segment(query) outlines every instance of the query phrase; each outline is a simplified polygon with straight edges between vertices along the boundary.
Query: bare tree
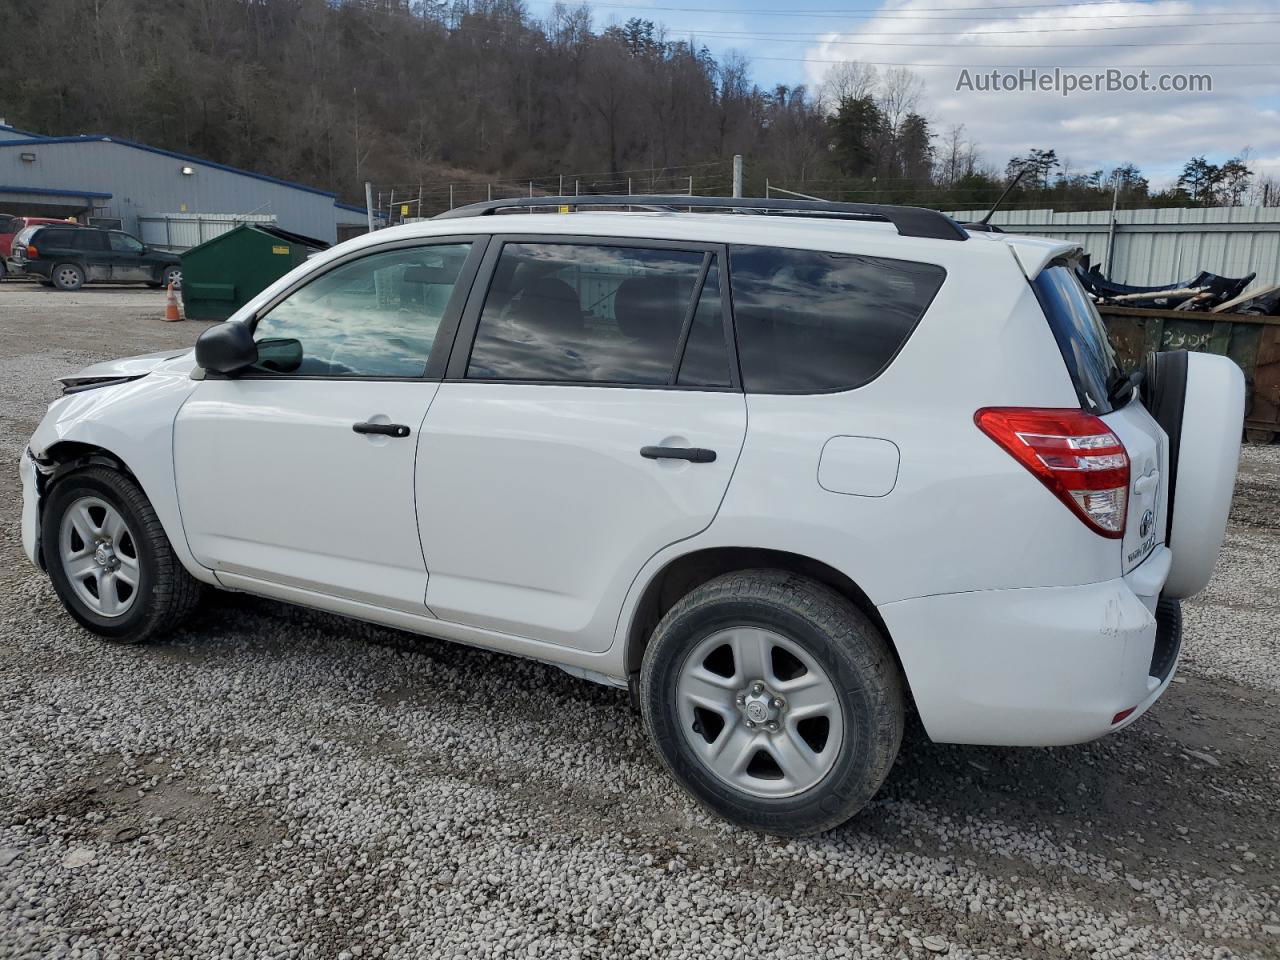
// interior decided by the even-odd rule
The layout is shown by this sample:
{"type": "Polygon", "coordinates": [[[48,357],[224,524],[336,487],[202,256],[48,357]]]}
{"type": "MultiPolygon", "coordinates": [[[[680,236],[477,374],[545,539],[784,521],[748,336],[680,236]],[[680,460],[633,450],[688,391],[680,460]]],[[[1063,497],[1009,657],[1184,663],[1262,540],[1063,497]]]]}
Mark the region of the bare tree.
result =
{"type": "Polygon", "coordinates": [[[904,118],[909,114],[916,112],[924,89],[922,78],[907,67],[893,67],[884,72],[879,89],[879,105],[887,121],[891,132],[896,134],[904,118]]]}
{"type": "Polygon", "coordinates": [[[873,96],[879,84],[879,74],[875,66],[857,61],[843,61],[832,66],[826,73],[819,88],[817,106],[829,115],[835,112],[843,100],[855,100],[873,96]]]}

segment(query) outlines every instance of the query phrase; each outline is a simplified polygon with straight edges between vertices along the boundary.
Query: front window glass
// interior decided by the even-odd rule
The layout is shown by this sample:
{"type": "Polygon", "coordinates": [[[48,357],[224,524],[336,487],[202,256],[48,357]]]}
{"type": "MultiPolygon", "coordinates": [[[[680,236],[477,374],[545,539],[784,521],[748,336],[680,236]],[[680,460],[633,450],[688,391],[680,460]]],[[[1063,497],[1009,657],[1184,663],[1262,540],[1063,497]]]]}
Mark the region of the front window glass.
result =
{"type": "Polygon", "coordinates": [[[702,252],[586,244],[554,243],[509,243],[504,246],[485,303],[467,369],[468,379],[638,384],[670,384],[680,337],[705,256],[702,252]]]}
{"type": "Polygon", "coordinates": [[[108,234],[111,250],[116,252],[141,253],[143,249],[142,243],[132,236],[122,233],[112,232],[108,234]]]}
{"type": "Polygon", "coordinates": [[[471,246],[466,243],[395,249],[354,260],[326,272],[278,304],[258,321],[253,335],[259,346],[259,369],[267,372],[330,377],[421,377],[439,327],[471,246]]]}

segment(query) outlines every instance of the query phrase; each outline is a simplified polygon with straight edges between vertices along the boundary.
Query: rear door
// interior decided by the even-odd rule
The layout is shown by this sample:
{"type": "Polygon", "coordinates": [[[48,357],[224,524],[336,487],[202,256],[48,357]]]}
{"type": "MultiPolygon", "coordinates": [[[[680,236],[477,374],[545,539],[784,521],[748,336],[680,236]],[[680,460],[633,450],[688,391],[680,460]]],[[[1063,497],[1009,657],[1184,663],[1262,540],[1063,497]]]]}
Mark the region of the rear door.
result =
{"type": "Polygon", "coordinates": [[[588,651],[603,651],[610,644],[627,589],[645,562],[667,544],[699,534],[715,517],[743,444],[747,414],[731,355],[727,311],[721,308],[722,252],[715,247],[655,242],[531,237],[492,243],[480,284],[463,320],[446,377],[424,423],[416,479],[418,518],[430,576],[426,604],[441,619],[588,651]]]}
{"type": "Polygon", "coordinates": [[[1056,339],[1084,409],[1099,416],[1122,441],[1130,460],[1130,477],[1125,532],[1122,541],[1122,572],[1126,573],[1143,562],[1165,540],[1168,466],[1167,438],[1162,428],[1144,407],[1135,390],[1110,396],[1121,372],[1101,317],[1068,263],[1056,262],[1043,269],[1032,284],[1056,339]]]}
{"type": "Polygon", "coordinates": [[[77,259],[84,267],[87,280],[91,282],[105,282],[115,279],[107,232],[90,228],[78,228],[68,232],[68,245],[78,253],[77,259]]]}

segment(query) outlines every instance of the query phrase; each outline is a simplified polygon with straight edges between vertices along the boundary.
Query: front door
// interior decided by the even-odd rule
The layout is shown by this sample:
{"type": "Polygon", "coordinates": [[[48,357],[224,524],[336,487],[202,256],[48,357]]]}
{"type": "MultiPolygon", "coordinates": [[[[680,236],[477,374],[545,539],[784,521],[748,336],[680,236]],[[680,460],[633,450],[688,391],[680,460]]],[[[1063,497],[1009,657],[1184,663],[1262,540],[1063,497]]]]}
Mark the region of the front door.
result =
{"type": "Polygon", "coordinates": [[[711,523],[726,490],[745,437],[746,406],[730,361],[726,319],[721,309],[718,249],[642,241],[643,248],[602,241],[548,242],[544,239],[494,244],[487,259],[492,276],[484,302],[470,305],[443,384],[427,416],[418,450],[417,503],[430,578],[426,601],[437,618],[584,650],[601,651],[609,646],[627,589],[648,558],[668,544],[696,535],[711,523]]]}
{"type": "Polygon", "coordinates": [[[154,268],[144,257],[144,246],[139,240],[123,232],[111,231],[107,236],[109,246],[110,278],[113,282],[148,282],[156,279],[154,268]]]}
{"type": "Polygon", "coordinates": [[[414,470],[421,425],[439,386],[425,374],[441,323],[457,316],[475,267],[470,242],[454,242],[368,250],[316,275],[261,315],[254,328],[260,359],[249,371],[232,379],[205,379],[181,409],[175,427],[174,459],[183,524],[194,557],[213,570],[421,614],[428,578],[414,510],[414,470]]]}

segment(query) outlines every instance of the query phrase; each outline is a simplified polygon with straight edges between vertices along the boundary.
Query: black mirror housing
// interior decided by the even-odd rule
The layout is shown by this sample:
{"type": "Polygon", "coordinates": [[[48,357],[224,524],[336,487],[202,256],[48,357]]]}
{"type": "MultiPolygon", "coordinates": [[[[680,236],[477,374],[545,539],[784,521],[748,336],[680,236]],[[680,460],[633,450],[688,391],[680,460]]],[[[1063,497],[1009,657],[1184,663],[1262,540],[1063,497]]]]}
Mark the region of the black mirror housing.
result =
{"type": "Polygon", "coordinates": [[[205,370],[227,375],[232,375],[256,363],[258,359],[257,347],[250,330],[245,324],[234,322],[224,322],[210,328],[203,332],[197,340],[195,350],[196,363],[205,370]]]}

